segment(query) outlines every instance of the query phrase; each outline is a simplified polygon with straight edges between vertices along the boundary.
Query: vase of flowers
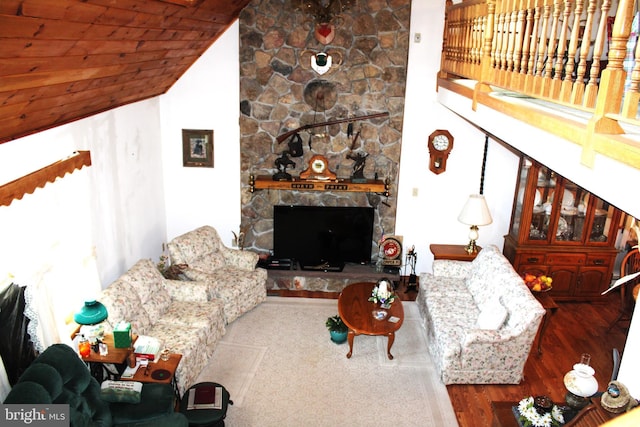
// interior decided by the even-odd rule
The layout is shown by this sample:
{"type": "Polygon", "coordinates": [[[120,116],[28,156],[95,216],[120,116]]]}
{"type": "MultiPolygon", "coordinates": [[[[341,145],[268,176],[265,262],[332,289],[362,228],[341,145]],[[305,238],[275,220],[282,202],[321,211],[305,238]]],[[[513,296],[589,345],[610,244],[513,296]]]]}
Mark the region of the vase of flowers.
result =
{"type": "Polygon", "coordinates": [[[545,396],[540,396],[536,397],[528,397],[520,401],[517,408],[519,420],[524,427],[555,427],[564,424],[564,417],[562,411],[557,405],[553,404],[549,398],[545,396]]]}
{"type": "Polygon", "coordinates": [[[397,296],[393,292],[393,285],[391,281],[387,279],[380,279],[377,283],[372,289],[372,293],[368,300],[375,303],[380,303],[380,306],[385,309],[389,309],[392,303],[397,296]]]}

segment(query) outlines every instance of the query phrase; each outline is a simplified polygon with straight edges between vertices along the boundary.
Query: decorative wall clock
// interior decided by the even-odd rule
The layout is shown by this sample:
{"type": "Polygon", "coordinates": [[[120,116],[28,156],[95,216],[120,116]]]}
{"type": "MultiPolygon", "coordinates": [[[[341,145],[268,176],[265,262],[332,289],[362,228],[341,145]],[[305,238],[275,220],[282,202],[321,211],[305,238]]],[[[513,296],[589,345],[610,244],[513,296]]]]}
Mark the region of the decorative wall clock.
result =
{"type": "Polygon", "coordinates": [[[453,147],[453,136],[446,130],[436,130],[428,137],[428,146],[430,157],[430,163],[429,168],[434,174],[439,174],[445,171],[448,157],[453,147]]]}

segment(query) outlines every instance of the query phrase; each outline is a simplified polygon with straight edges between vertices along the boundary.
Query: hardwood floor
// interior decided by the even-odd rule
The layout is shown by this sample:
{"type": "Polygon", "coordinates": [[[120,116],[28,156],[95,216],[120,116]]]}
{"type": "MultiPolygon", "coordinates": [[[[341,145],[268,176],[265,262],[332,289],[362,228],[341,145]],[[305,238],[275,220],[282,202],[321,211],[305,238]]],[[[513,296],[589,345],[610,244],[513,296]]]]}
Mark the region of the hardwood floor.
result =
{"type": "MultiPolygon", "coordinates": [[[[490,426],[492,420],[491,401],[518,401],[524,397],[532,395],[547,395],[555,402],[564,402],[565,388],[563,384],[564,376],[580,358],[581,353],[591,353],[591,366],[595,369],[600,391],[604,389],[610,378],[613,367],[612,349],[616,348],[622,353],[626,338],[628,322],[621,322],[608,331],[609,325],[617,317],[619,304],[618,294],[614,293],[603,297],[603,303],[559,303],[559,308],[551,319],[542,341],[542,355],[538,356],[537,351],[533,348],[525,366],[523,381],[517,385],[448,385],[447,389],[460,426],[465,427],[479,427],[490,426]]],[[[306,297],[315,298],[338,298],[338,293],[303,291],[269,291],[269,295],[306,297]]],[[[402,300],[415,300],[416,292],[406,292],[402,283],[397,291],[402,300]]]]}

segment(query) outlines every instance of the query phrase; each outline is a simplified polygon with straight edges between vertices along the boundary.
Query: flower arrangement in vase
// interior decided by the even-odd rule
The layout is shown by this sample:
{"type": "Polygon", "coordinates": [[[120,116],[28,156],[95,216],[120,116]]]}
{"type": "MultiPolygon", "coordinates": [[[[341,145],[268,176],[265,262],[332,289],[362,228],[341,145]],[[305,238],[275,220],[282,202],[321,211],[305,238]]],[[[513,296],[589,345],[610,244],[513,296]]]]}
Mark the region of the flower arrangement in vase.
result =
{"type": "Polygon", "coordinates": [[[521,400],[517,407],[520,422],[526,427],[554,427],[564,424],[564,417],[561,409],[545,396],[537,396],[536,398],[532,397],[528,397],[521,400]]]}
{"type": "Polygon", "coordinates": [[[368,300],[375,303],[380,303],[382,308],[390,308],[391,304],[397,296],[393,292],[393,286],[391,281],[387,279],[380,279],[377,283],[372,289],[372,293],[368,300]]]}

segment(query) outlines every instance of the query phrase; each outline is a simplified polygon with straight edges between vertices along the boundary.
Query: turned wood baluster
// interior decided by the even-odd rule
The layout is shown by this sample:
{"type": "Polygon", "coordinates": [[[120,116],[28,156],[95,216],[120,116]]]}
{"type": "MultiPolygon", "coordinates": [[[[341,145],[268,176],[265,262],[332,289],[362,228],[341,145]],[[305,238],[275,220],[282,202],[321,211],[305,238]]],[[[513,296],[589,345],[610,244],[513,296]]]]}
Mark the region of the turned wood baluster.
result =
{"type": "Polygon", "coordinates": [[[582,36],[576,80],[574,84],[571,99],[571,104],[581,105],[584,94],[584,78],[586,71],[587,59],[591,43],[591,37],[594,15],[597,8],[597,0],[589,0],[589,4],[587,8],[587,17],[584,34],[582,36]]]}
{"type": "Polygon", "coordinates": [[[535,73],[536,55],[536,46],[538,45],[539,35],[539,29],[542,13],[542,5],[540,0],[531,0],[530,6],[533,6],[532,2],[536,1],[535,7],[529,7],[534,10],[530,17],[530,18],[533,23],[533,27],[529,44],[529,51],[528,56],[527,71],[525,79],[525,83],[524,92],[529,94],[533,92],[533,85],[535,73]]]}
{"type": "Polygon", "coordinates": [[[514,53],[514,75],[512,78],[512,88],[517,91],[522,91],[524,82],[524,73],[526,70],[526,63],[527,59],[531,28],[530,21],[527,17],[529,11],[526,7],[526,0],[520,0],[518,6],[518,11],[516,27],[516,39],[514,53]]]}
{"type": "Polygon", "coordinates": [[[473,61],[476,66],[481,64],[482,53],[483,37],[482,39],[483,31],[483,17],[478,15],[474,18],[473,37],[473,61]]]}
{"type": "Polygon", "coordinates": [[[539,35],[539,38],[536,67],[534,81],[533,93],[537,95],[541,93],[543,73],[547,56],[547,35],[549,32],[549,19],[551,15],[551,4],[550,0],[544,0],[543,11],[541,18],[541,31],[539,35]]]}
{"type": "Polygon", "coordinates": [[[514,53],[517,35],[519,32],[517,25],[518,12],[515,6],[515,0],[511,0],[509,3],[509,11],[507,16],[508,20],[507,26],[508,32],[508,40],[506,52],[506,57],[507,63],[506,65],[507,75],[510,81],[510,76],[514,70],[514,61],[515,63],[514,53]]]}
{"type": "Polygon", "coordinates": [[[504,25],[505,23],[505,1],[500,2],[500,7],[496,14],[497,17],[494,36],[495,42],[496,59],[495,76],[494,83],[501,85],[503,73],[506,66],[505,56],[503,48],[506,48],[506,41],[504,25]]]}
{"type": "MultiPolygon", "coordinates": [[[[499,56],[498,43],[499,45],[498,38],[497,20],[495,14],[491,17],[491,29],[492,39],[488,41],[488,45],[490,49],[491,55],[491,59],[492,77],[491,81],[495,80],[495,76],[499,67],[499,62],[498,58],[499,56]]],[[[485,29],[485,38],[484,42],[486,48],[487,45],[487,39],[488,25],[485,29]]],[[[495,12],[495,2],[493,5],[495,12]]],[[[489,24],[489,22],[486,23],[489,24]]]]}
{"type": "Polygon", "coordinates": [[[473,75],[472,70],[473,70],[472,63],[472,45],[473,17],[473,6],[467,9],[465,16],[464,25],[463,39],[464,47],[464,57],[463,61],[464,63],[465,75],[469,76],[473,75]]]}
{"type": "Polygon", "coordinates": [[[622,102],[626,73],[623,69],[623,62],[626,56],[626,46],[630,33],[634,12],[635,0],[620,0],[616,13],[608,55],[609,62],[601,77],[597,97],[594,114],[587,124],[587,137],[583,144],[583,150],[581,154],[581,162],[588,166],[593,166],[595,158],[594,141],[593,135],[598,133],[615,134],[625,133],[617,121],[606,115],[619,113],[622,102]]]}
{"type": "Polygon", "coordinates": [[[600,74],[600,67],[601,57],[603,53],[604,43],[607,36],[606,31],[607,28],[608,14],[611,7],[611,0],[604,0],[601,9],[601,14],[594,47],[592,63],[590,71],[590,77],[589,82],[586,88],[585,96],[583,106],[590,108],[595,106],[598,88],[598,81],[600,74]]]}
{"type": "Polygon", "coordinates": [[[640,101],[640,43],[636,43],[634,59],[634,66],[631,75],[631,81],[629,87],[624,95],[624,100],[621,114],[626,118],[635,119],[638,111],[638,105],[640,101]]]}
{"type": "Polygon", "coordinates": [[[551,87],[551,91],[550,95],[552,99],[559,99],[559,96],[563,78],[570,78],[570,75],[564,75],[565,65],[565,54],[567,50],[568,29],[572,6],[572,0],[565,0],[564,5],[563,17],[559,39],[557,59],[556,62],[553,82],[551,87]]]}
{"type": "Polygon", "coordinates": [[[439,75],[442,77],[446,77],[446,73],[450,71],[449,61],[451,38],[452,13],[447,6],[445,12],[443,34],[442,44],[441,63],[439,75]]]}
{"type": "Polygon", "coordinates": [[[561,0],[554,0],[553,4],[552,13],[551,31],[550,32],[548,42],[546,62],[544,72],[544,77],[540,94],[544,97],[548,97],[550,92],[552,80],[551,79],[554,66],[557,61],[562,59],[558,57],[557,52],[559,19],[561,12],[561,0]]]}
{"type": "Polygon", "coordinates": [[[568,60],[565,69],[566,74],[563,81],[561,91],[559,97],[559,101],[568,102],[570,101],[571,92],[574,80],[573,75],[575,68],[575,62],[579,39],[580,37],[580,22],[583,12],[584,0],[577,0],[575,9],[572,29],[570,39],[568,53],[568,60]]]}
{"type": "Polygon", "coordinates": [[[466,17],[468,13],[468,7],[466,7],[461,10],[461,14],[458,22],[456,36],[456,54],[455,58],[456,70],[457,73],[466,77],[465,68],[465,49],[466,49],[464,37],[466,22],[466,17]]]}
{"type": "Polygon", "coordinates": [[[480,78],[474,89],[472,108],[475,111],[477,107],[477,94],[480,92],[487,92],[491,90],[489,84],[492,78],[495,73],[493,65],[493,46],[495,14],[495,0],[486,0],[486,17],[483,30],[483,42],[481,66],[480,78]]]}

